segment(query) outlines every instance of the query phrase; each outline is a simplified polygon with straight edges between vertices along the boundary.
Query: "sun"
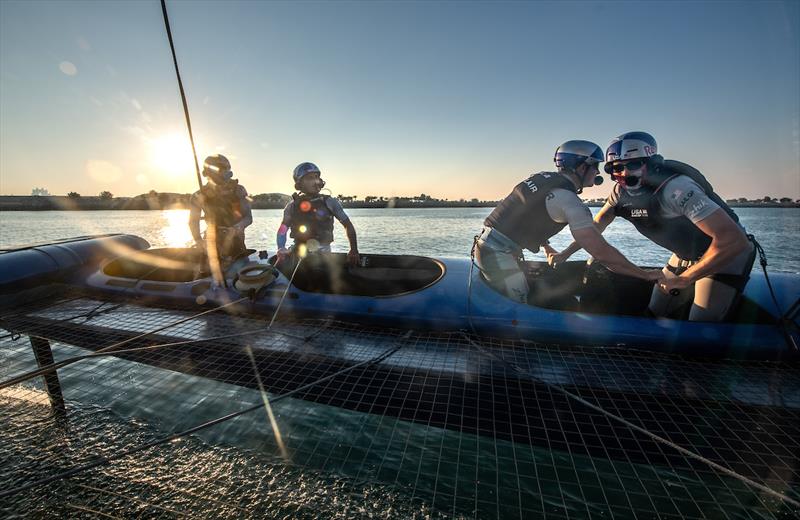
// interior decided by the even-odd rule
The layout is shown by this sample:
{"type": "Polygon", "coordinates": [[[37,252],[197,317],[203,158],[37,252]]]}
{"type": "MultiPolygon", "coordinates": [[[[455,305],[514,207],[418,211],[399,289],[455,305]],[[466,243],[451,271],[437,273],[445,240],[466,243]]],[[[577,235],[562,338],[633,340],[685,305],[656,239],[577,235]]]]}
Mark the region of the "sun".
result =
{"type": "Polygon", "coordinates": [[[185,175],[191,175],[194,170],[194,162],[190,140],[188,136],[176,133],[161,136],[150,141],[150,151],[151,161],[156,170],[173,177],[179,177],[185,175]]]}

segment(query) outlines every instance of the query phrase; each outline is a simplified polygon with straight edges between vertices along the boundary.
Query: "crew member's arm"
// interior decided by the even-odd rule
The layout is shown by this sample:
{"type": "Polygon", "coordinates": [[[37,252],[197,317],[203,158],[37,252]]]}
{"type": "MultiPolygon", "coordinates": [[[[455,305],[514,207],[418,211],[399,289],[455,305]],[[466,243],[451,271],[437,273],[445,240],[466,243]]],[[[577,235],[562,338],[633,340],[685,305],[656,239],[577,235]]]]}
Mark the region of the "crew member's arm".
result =
{"type": "Polygon", "coordinates": [[[345,228],[350,247],[348,254],[348,263],[352,266],[358,265],[359,257],[357,242],[357,237],[355,228],[337,198],[330,197],[326,199],[326,204],[336,218],[343,226],[345,228]]]}
{"type": "Polygon", "coordinates": [[[711,244],[701,259],[686,270],[681,275],[664,280],[659,286],[667,292],[673,289],[682,289],[702,278],[715,273],[723,266],[742,253],[749,247],[748,239],[740,226],[730,218],[724,209],[718,208],[707,217],[695,223],[698,228],[712,239],[711,244]]]}
{"type": "MultiPolygon", "coordinates": [[[[614,206],[607,201],[594,218],[594,225],[598,232],[602,234],[615,218],[614,206]]],[[[551,266],[555,267],[560,264],[566,262],[570,256],[582,248],[574,239],[572,243],[559,253],[552,254],[548,253],[548,262],[551,266]]]]}
{"type": "Polygon", "coordinates": [[[616,249],[607,243],[592,220],[591,211],[574,193],[566,190],[557,189],[548,194],[546,205],[548,214],[553,221],[568,224],[572,235],[579,248],[583,248],[597,260],[614,272],[647,280],[659,280],[663,278],[663,273],[659,270],[646,271],[633,264],[616,249]]]}
{"type": "Polygon", "coordinates": [[[598,230],[594,227],[589,227],[584,229],[572,230],[572,234],[579,247],[584,249],[597,260],[613,272],[652,281],[658,281],[663,279],[663,273],[658,269],[648,270],[642,269],[632,263],[614,247],[607,243],[598,230]]]}
{"type": "Polygon", "coordinates": [[[200,229],[201,208],[196,194],[193,194],[190,200],[189,228],[193,239],[198,247],[202,247],[203,241],[200,229]]]}
{"type": "Polygon", "coordinates": [[[357,242],[357,237],[355,228],[349,219],[341,223],[345,228],[350,247],[348,254],[348,263],[353,266],[358,265],[359,257],[357,242]]]}
{"type": "Polygon", "coordinates": [[[276,265],[289,255],[289,251],[286,249],[287,235],[291,225],[291,209],[292,201],[285,207],[282,221],[277,232],[276,238],[277,252],[276,265]]]}
{"type": "Polygon", "coordinates": [[[252,224],[253,220],[252,215],[252,211],[249,197],[246,190],[243,186],[239,186],[239,201],[241,212],[241,219],[233,226],[239,234],[243,234],[246,227],[252,224]]]}

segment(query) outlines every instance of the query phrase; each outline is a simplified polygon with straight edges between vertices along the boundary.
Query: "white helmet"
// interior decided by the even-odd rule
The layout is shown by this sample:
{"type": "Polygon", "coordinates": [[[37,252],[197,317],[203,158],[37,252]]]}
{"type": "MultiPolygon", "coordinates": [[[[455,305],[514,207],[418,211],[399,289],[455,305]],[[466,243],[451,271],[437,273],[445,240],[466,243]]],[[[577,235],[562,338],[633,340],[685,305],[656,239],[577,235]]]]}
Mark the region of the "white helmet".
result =
{"type": "Polygon", "coordinates": [[[229,180],[233,177],[233,173],[231,169],[231,165],[228,159],[224,156],[218,153],[217,155],[209,156],[205,159],[203,167],[203,175],[211,178],[216,183],[220,184],[225,181],[229,180]]]}
{"type": "Polygon", "coordinates": [[[657,143],[653,136],[645,132],[637,131],[632,132],[628,132],[617,137],[611,142],[606,151],[604,170],[608,173],[612,173],[613,162],[640,158],[645,160],[657,154],[657,143]]]}
{"type": "Polygon", "coordinates": [[[319,168],[314,163],[308,162],[304,162],[295,167],[293,174],[293,178],[296,184],[303,176],[309,173],[321,173],[319,168]]]}
{"type": "Polygon", "coordinates": [[[603,153],[601,148],[596,144],[592,142],[581,140],[570,140],[560,145],[557,149],[554,155],[554,163],[559,171],[570,170],[574,170],[580,165],[588,162],[596,164],[603,161],[603,153]]]}

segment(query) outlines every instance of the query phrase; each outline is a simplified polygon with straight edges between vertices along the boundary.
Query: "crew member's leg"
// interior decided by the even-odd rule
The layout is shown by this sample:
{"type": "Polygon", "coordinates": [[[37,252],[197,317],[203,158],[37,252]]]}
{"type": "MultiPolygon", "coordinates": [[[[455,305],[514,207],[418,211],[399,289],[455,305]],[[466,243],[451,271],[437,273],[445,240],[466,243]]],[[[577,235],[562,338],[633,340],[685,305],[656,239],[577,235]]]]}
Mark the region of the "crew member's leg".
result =
{"type": "Polygon", "coordinates": [[[731,310],[738,302],[746,284],[755,258],[755,247],[750,243],[750,249],[737,256],[718,273],[699,280],[695,283],[694,301],[690,311],[689,320],[694,321],[724,321],[731,310]]]}
{"type": "Polygon", "coordinates": [[[524,274],[520,268],[518,261],[521,251],[498,239],[487,227],[477,240],[475,248],[475,260],[484,277],[491,286],[516,301],[523,303],[527,303],[529,288],[524,274]]]}

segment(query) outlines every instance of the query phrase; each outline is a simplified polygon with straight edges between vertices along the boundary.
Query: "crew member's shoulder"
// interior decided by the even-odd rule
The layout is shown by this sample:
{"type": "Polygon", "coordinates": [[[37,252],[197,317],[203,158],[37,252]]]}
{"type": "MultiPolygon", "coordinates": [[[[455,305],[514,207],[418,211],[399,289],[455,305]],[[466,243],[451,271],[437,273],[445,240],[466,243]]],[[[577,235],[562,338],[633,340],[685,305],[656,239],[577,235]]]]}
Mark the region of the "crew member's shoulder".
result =
{"type": "Polygon", "coordinates": [[[341,202],[335,197],[327,195],[323,195],[323,199],[328,206],[331,207],[342,207],[341,202]]]}
{"type": "Polygon", "coordinates": [[[241,184],[237,184],[236,187],[236,193],[239,195],[243,196],[247,196],[249,194],[248,193],[245,187],[241,184]]]}
{"type": "Polygon", "coordinates": [[[696,181],[685,175],[678,175],[666,181],[660,192],[662,199],[668,202],[672,201],[679,202],[684,199],[688,199],[697,196],[703,196],[707,195],[705,191],[696,181]]]}
{"type": "Polygon", "coordinates": [[[559,202],[568,203],[578,203],[583,204],[582,200],[578,196],[575,192],[564,188],[556,187],[549,191],[546,197],[547,201],[559,202]]]}

